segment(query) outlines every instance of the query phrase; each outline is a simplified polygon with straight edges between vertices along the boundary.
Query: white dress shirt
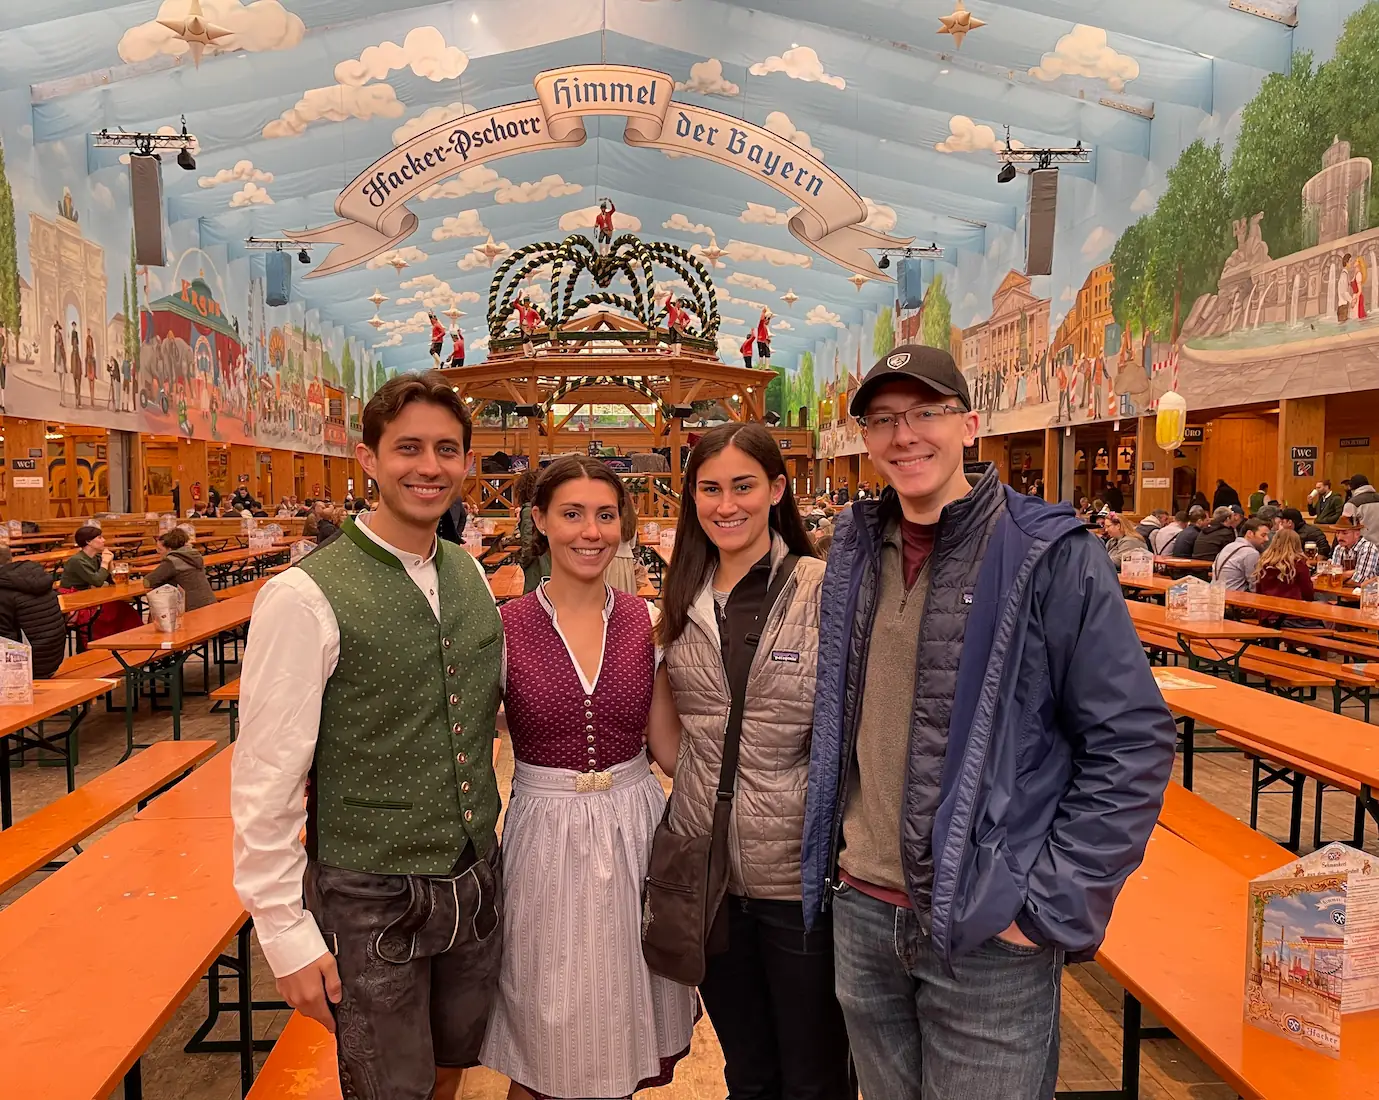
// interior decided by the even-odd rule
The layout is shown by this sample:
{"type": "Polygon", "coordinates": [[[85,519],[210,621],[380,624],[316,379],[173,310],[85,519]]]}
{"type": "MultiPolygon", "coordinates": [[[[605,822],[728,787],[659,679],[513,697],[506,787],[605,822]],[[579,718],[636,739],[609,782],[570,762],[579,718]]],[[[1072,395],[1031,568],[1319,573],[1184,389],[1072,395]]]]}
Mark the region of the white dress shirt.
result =
{"type": "MultiPolygon", "coordinates": [[[[303,569],[291,568],[268,582],[255,599],[250,636],[242,666],[239,734],[232,763],[231,809],[234,822],[233,855],[235,889],[252,917],[266,959],[275,976],[282,977],[304,968],[327,951],[314,918],[304,910],[301,891],[307,856],[300,836],[306,819],[305,784],[314,760],[324,690],[339,661],[340,631],[329,601],[303,569]]],[[[369,515],[358,516],[358,530],[398,559],[440,620],[435,544],[425,558],[393,547],[368,528],[369,515]]],[[[466,552],[462,554],[482,575],[482,566],[466,552]]]]}

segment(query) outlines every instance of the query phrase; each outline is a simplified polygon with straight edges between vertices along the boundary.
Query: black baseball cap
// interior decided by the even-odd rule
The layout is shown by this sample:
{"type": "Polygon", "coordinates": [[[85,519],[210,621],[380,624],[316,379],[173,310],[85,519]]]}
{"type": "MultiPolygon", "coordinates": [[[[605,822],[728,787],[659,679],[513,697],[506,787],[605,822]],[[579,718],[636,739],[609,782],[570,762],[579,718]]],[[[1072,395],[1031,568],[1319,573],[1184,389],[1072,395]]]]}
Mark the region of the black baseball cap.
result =
{"type": "Polygon", "coordinates": [[[915,344],[908,344],[896,348],[876,362],[863,379],[850,404],[849,411],[853,417],[863,415],[872,396],[879,387],[894,378],[906,376],[914,379],[943,395],[957,397],[966,411],[971,409],[971,400],[966,380],[949,353],[941,349],[915,344]]]}
{"type": "Polygon", "coordinates": [[[1363,474],[1353,474],[1348,478],[1341,482],[1353,489],[1359,488],[1370,484],[1368,477],[1363,474]]]}

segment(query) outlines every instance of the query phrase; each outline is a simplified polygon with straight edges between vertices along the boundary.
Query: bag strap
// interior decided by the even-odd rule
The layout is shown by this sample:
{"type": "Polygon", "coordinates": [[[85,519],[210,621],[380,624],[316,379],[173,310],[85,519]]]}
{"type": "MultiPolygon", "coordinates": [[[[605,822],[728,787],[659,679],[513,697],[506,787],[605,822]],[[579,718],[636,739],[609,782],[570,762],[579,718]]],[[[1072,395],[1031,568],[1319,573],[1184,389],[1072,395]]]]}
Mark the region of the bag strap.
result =
{"type": "Polygon", "coordinates": [[[717,797],[719,803],[730,803],[733,797],[740,752],[740,743],[747,682],[764,626],[781,591],[794,573],[799,557],[795,554],[788,554],[781,562],[764,596],[754,619],[754,629],[746,634],[745,641],[750,651],[748,658],[740,663],[736,670],[729,670],[730,708],[724,743],[722,763],[718,784],[717,797]]]}

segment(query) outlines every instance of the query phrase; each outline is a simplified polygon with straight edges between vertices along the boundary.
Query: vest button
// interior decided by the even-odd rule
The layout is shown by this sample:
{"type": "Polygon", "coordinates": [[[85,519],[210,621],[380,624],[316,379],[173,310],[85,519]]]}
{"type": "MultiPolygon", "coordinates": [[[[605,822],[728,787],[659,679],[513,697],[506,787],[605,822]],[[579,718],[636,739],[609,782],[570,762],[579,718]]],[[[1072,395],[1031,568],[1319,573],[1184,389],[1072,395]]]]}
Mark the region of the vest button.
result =
{"type": "Polygon", "coordinates": [[[473,816],[473,810],[465,810],[463,816],[465,821],[468,822],[472,820],[473,816]]]}
{"type": "Polygon", "coordinates": [[[586,709],[585,715],[586,719],[592,719],[593,715],[592,711],[586,709]]]}
{"type": "Polygon", "coordinates": [[[467,754],[461,751],[457,756],[457,763],[463,765],[467,763],[467,754]]]}
{"type": "Polygon", "coordinates": [[[471,790],[471,785],[467,780],[461,783],[460,789],[462,793],[467,793],[471,790]]]}
{"type": "Polygon", "coordinates": [[[458,705],[460,701],[460,698],[458,694],[452,693],[449,697],[449,703],[453,706],[458,705]]]}
{"type": "Polygon", "coordinates": [[[585,706],[587,707],[592,705],[592,698],[585,698],[584,701],[585,706]]]}
{"type": "MultiPolygon", "coordinates": [[[[595,741],[595,736],[592,734],[587,735],[587,740],[591,746],[592,746],[595,741]]],[[[592,752],[595,750],[591,747],[589,751],[592,752]]]]}
{"type": "Polygon", "coordinates": [[[452,644],[451,639],[447,638],[443,638],[442,643],[443,647],[447,649],[451,648],[452,644]]]}
{"type": "Polygon", "coordinates": [[[585,726],[586,732],[593,732],[594,728],[593,724],[589,724],[585,726]]]}
{"type": "Polygon", "coordinates": [[[452,732],[457,736],[463,734],[463,729],[461,723],[455,722],[452,727],[452,732]]]}
{"type": "Polygon", "coordinates": [[[455,676],[457,673],[457,668],[453,665],[448,665],[447,668],[447,675],[451,676],[455,676]]]}

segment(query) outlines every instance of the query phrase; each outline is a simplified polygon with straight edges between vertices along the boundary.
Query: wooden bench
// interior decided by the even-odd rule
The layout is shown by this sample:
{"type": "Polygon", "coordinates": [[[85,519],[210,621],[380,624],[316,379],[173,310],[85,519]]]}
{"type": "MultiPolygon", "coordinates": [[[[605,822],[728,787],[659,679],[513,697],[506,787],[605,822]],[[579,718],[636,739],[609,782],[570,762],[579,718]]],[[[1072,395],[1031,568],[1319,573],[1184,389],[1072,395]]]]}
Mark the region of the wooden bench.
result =
{"type": "Polygon", "coordinates": [[[237,739],[238,709],[240,678],[235,678],[210,693],[213,712],[218,710],[223,703],[229,717],[229,731],[231,743],[237,739]]]}
{"type": "Polygon", "coordinates": [[[1252,764],[1250,828],[1257,828],[1259,796],[1276,783],[1288,783],[1292,798],[1288,847],[1296,851],[1300,846],[1301,814],[1306,780],[1310,778],[1316,782],[1313,843],[1316,848],[1324,843],[1321,836],[1324,791],[1328,789],[1343,791],[1356,799],[1352,837],[1347,842],[1358,848],[1364,848],[1365,816],[1360,800],[1361,784],[1350,776],[1270,747],[1260,745],[1245,734],[1219,729],[1216,734],[1221,740],[1240,749],[1252,764]]]}
{"type": "Polygon", "coordinates": [[[49,863],[59,854],[71,848],[136,804],[140,806],[215,752],[218,746],[213,741],[187,741],[179,742],[159,742],[15,824],[0,835],[0,894],[39,869],[57,869],[49,863]]]}
{"type": "MultiPolygon", "coordinates": [[[[1311,665],[1302,664],[1310,659],[1283,654],[1264,646],[1248,646],[1236,663],[1241,672],[1261,676],[1271,690],[1281,689],[1280,694],[1315,692],[1318,688],[1337,687],[1338,676],[1328,671],[1324,673],[1314,666],[1325,666],[1328,662],[1315,662],[1311,665]]],[[[1146,648],[1165,655],[1186,656],[1219,666],[1224,654],[1217,648],[1207,642],[1190,642],[1185,650],[1176,634],[1160,628],[1136,624],[1137,635],[1146,648]]]]}
{"type": "Polygon", "coordinates": [[[245,1100],[279,1100],[285,1096],[295,1100],[340,1100],[342,1094],[338,1074],[335,1037],[315,1020],[294,1012],[273,1047],[245,1100]]]}
{"type": "Polygon", "coordinates": [[[1264,835],[1176,782],[1169,782],[1158,820],[1160,825],[1250,879],[1277,868],[1295,858],[1293,854],[1264,835]]]}
{"type": "MultiPolygon", "coordinates": [[[[124,678],[125,668],[112,652],[92,649],[65,658],[51,679],[124,678]]],[[[121,653],[127,665],[143,664],[158,655],[156,650],[130,650],[121,653]]]]}

